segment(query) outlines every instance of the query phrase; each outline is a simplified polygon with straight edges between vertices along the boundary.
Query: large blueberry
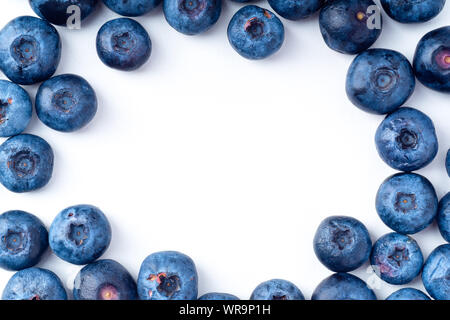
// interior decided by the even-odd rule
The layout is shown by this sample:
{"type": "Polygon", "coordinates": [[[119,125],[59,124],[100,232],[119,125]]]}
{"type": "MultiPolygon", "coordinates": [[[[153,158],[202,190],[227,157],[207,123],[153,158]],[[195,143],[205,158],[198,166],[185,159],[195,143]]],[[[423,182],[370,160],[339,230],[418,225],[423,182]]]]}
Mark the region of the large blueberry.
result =
{"type": "Polygon", "coordinates": [[[97,99],[94,90],[86,80],[79,76],[71,74],[66,74],[54,77],[44,82],[40,87],[36,96],[36,111],[39,118],[46,125],[53,129],[64,132],[71,132],[80,129],[89,123],[95,115],[97,110],[97,99]]]}
{"type": "Polygon", "coordinates": [[[416,241],[409,236],[397,233],[389,233],[378,239],[374,244],[370,259],[372,267],[377,275],[383,280],[389,283],[398,285],[408,283],[418,276],[422,268],[424,259],[421,251],[416,241]]]}
{"type": "Polygon", "coordinates": [[[48,183],[51,178],[53,170],[54,156],[52,149],[48,143],[43,139],[37,136],[28,134],[22,134],[10,138],[0,146],[0,182],[10,191],[19,193],[33,191],[42,188],[48,183]]]}
{"type": "Polygon", "coordinates": [[[172,27],[179,32],[188,35],[195,35],[206,31],[212,27],[217,21],[221,13],[222,0],[163,0],[163,10],[165,18],[172,27]]]}
{"type": "Polygon", "coordinates": [[[336,272],[345,272],[355,270],[368,260],[372,246],[372,244],[368,230],[360,221],[351,217],[341,216],[333,216],[327,218],[321,222],[316,232],[313,243],[315,253],[319,260],[329,269],[336,272]]]}
{"type": "Polygon", "coordinates": [[[77,275],[74,281],[73,295],[75,300],[137,300],[137,289],[135,281],[129,272],[119,263],[113,260],[106,259],[104,260],[99,260],[83,267],[77,275]]]}
{"type": "Polygon", "coordinates": [[[74,15],[79,15],[81,21],[90,15],[95,9],[97,4],[97,0],[28,0],[32,8],[37,15],[53,24],[63,26],[69,25],[72,23],[71,18],[75,18],[74,15]]]}
{"type": "Polygon", "coordinates": [[[12,81],[19,84],[26,85],[34,84],[45,80],[51,77],[55,72],[60,61],[61,53],[61,43],[59,35],[56,29],[46,21],[38,18],[27,16],[23,16],[15,19],[8,23],[0,32],[0,68],[7,77],[12,81]]]}
{"type": "Polygon", "coordinates": [[[76,205],[65,209],[58,214],[51,225],[49,233],[49,243],[51,248],[56,255],[62,259],[71,263],[79,265],[87,264],[92,262],[99,258],[106,250],[109,246],[111,239],[111,227],[106,217],[101,210],[96,207],[89,205],[76,205]]]}
{"type": "Polygon", "coordinates": [[[430,299],[426,294],[419,290],[412,288],[404,288],[396,291],[386,298],[386,300],[430,300],[430,299]]]}
{"type": "Polygon", "coordinates": [[[323,5],[325,1],[323,0],[269,0],[268,2],[275,12],[284,18],[291,20],[297,20],[306,18],[317,12],[323,5]]]}
{"type": "Polygon", "coordinates": [[[207,293],[198,298],[198,300],[240,300],[237,296],[230,294],[226,293],[222,293],[212,292],[211,293],[207,293]]]}
{"type": "Polygon", "coordinates": [[[179,252],[171,251],[163,251],[149,255],[143,262],[140,269],[137,284],[138,290],[138,294],[141,300],[196,300],[198,297],[198,277],[195,265],[191,258],[186,255],[179,252]]]}
{"type": "Polygon", "coordinates": [[[440,232],[443,238],[448,242],[450,242],[450,192],[449,192],[440,200],[438,210],[437,221],[440,232]]]}
{"type": "Polygon", "coordinates": [[[143,15],[149,12],[158,6],[163,0],[107,0],[103,0],[104,4],[111,10],[123,16],[134,17],[143,15]]]}
{"type": "Polygon", "coordinates": [[[450,26],[446,26],[432,31],[426,34],[419,42],[416,49],[413,62],[413,65],[416,76],[421,83],[430,88],[438,91],[450,93],[450,26]]]}
{"type": "Polygon", "coordinates": [[[0,267],[9,270],[19,270],[31,267],[37,264],[48,247],[48,234],[46,229],[42,222],[35,216],[29,213],[22,211],[9,211],[0,215],[0,267]]]}
{"type": "Polygon", "coordinates": [[[56,274],[49,270],[40,268],[28,268],[15,273],[8,282],[3,292],[2,297],[3,300],[67,300],[67,293],[61,281],[56,274]]]}
{"type": "Polygon", "coordinates": [[[346,81],[346,91],[348,97],[354,105],[363,110],[371,113],[380,114],[384,114],[392,112],[404,104],[413,93],[415,86],[415,76],[411,65],[405,56],[398,52],[386,49],[369,49],[358,55],[352,63],[348,71],[346,81]]]}
{"type": "Polygon", "coordinates": [[[416,0],[412,1],[398,0],[381,0],[381,4],[388,15],[393,19],[399,22],[404,23],[415,23],[424,22],[428,21],[438,15],[444,7],[446,0],[416,0]]]}
{"type": "Polygon", "coordinates": [[[377,300],[375,293],[367,285],[363,280],[351,274],[345,273],[335,273],[325,279],[318,285],[314,291],[311,299],[314,300],[377,300]]]}
{"type": "Polygon", "coordinates": [[[272,12],[254,5],[246,5],[234,14],[228,26],[227,33],[230,44],[240,55],[248,59],[256,60],[265,58],[277,52],[281,47],[284,41],[284,28],[282,23],[279,18],[275,16],[272,12]]]}
{"type": "Polygon", "coordinates": [[[438,149],[438,142],[433,122],[429,117],[420,111],[409,107],[402,107],[387,116],[381,123],[376,131],[375,140],[377,150],[381,158],[392,168],[403,171],[412,171],[420,169],[429,164],[436,156],[438,149]]]}
{"type": "Polygon", "coordinates": [[[434,249],[426,261],[422,273],[422,281],[428,293],[436,300],[450,300],[450,244],[445,244],[434,249]]]}
{"type": "Polygon", "coordinates": [[[258,285],[255,289],[251,295],[250,300],[305,300],[305,299],[301,291],[294,284],[289,281],[280,279],[271,279],[273,280],[266,281],[258,285]]]}
{"type": "Polygon", "coordinates": [[[381,33],[382,27],[382,19],[377,6],[372,0],[335,0],[326,4],[322,9],[320,13],[319,22],[321,32],[326,44],[332,49],[339,52],[347,54],[357,54],[369,48],[377,40],[381,33]]]}
{"type": "Polygon", "coordinates": [[[376,209],[383,222],[394,231],[404,234],[414,234],[424,229],[430,225],[436,216],[438,207],[438,199],[434,188],[430,181],[424,177],[414,173],[398,173],[387,178],[381,185],[376,196],[376,209]]]}
{"type": "Polygon", "coordinates": [[[112,68],[125,71],[131,71],[137,69],[147,62],[150,57],[152,48],[152,44],[149,36],[145,29],[136,21],[128,18],[119,18],[107,22],[102,26],[97,35],[96,44],[98,56],[104,64],[112,68]]]}
{"type": "Polygon", "coordinates": [[[4,80],[0,80],[0,137],[10,137],[22,133],[26,128],[31,120],[32,112],[32,102],[27,92],[17,84],[4,80]]]}

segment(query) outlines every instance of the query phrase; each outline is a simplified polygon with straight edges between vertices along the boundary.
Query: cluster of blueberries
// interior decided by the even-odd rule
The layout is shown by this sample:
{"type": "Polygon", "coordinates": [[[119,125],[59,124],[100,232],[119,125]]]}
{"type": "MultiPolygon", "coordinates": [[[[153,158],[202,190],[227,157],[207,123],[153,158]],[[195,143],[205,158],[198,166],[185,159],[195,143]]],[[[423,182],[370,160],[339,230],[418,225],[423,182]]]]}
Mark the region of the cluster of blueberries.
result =
{"type": "MultiPolygon", "coordinates": [[[[349,69],[346,81],[346,92],[351,102],[363,111],[386,116],[377,129],[375,140],[379,155],[389,166],[402,172],[388,177],[381,185],[376,196],[376,209],[382,221],[395,232],[384,235],[372,244],[368,229],[356,218],[332,215],[321,223],[314,238],[314,249],[318,258],[327,268],[336,273],[322,281],[313,293],[313,300],[376,299],[375,294],[364,281],[349,273],[369,260],[376,274],[387,283],[401,285],[409,283],[421,273],[424,286],[432,298],[450,300],[450,243],[436,247],[425,262],[419,244],[410,236],[424,229],[436,220],[444,240],[450,242],[450,192],[439,201],[433,185],[425,177],[412,172],[430,164],[438,152],[438,143],[432,119],[418,110],[403,106],[414,91],[416,78],[426,86],[440,92],[450,93],[450,25],[431,31],[419,41],[412,65],[402,53],[385,49],[369,49],[382,32],[381,14],[378,23],[373,22],[378,6],[371,0],[269,0],[269,4],[277,14],[288,20],[304,19],[319,11],[320,30],[327,45],[338,53],[357,54],[349,69]]],[[[89,205],[76,205],[63,210],[57,215],[48,231],[36,216],[22,211],[9,211],[0,215],[0,267],[16,271],[4,289],[2,298],[10,300],[67,300],[67,293],[59,278],[51,271],[35,267],[49,247],[55,255],[68,262],[84,266],[75,279],[73,293],[74,299],[130,300],[134,299],[155,300],[198,299],[198,275],[192,258],[178,252],[168,251],[153,253],[142,262],[137,282],[123,266],[114,260],[98,260],[110,245],[111,227],[105,215],[96,207],[89,205]]],[[[0,81],[0,137],[10,137],[0,147],[0,182],[12,192],[28,192],[44,187],[52,177],[54,155],[50,146],[44,139],[30,134],[22,134],[31,119],[32,103],[26,91],[19,86],[42,82],[36,95],[35,108],[39,119],[50,128],[64,132],[72,132],[86,126],[97,113],[97,99],[94,90],[85,79],[73,74],[66,74],[53,77],[61,57],[61,40],[53,24],[65,26],[71,14],[70,6],[77,6],[82,21],[94,11],[98,0],[28,0],[39,18],[24,16],[12,20],[0,32],[0,69],[11,81],[0,81]]],[[[248,59],[264,59],[279,50],[284,42],[284,28],[280,19],[272,12],[254,5],[246,5],[236,12],[230,21],[227,32],[230,44],[239,54],[248,59]]],[[[189,35],[205,32],[218,21],[221,11],[221,0],[103,0],[105,5],[120,15],[131,17],[145,14],[163,2],[163,12],[168,23],[179,32],[189,35]]],[[[99,57],[103,63],[112,68],[129,71],[139,68],[150,58],[152,45],[148,32],[137,22],[129,18],[120,18],[105,23],[98,32],[96,44],[99,57]]],[[[402,23],[426,22],[440,13],[446,0],[380,0],[385,12],[392,18],[402,23]]],[[[250,297],[255,300],[303,300],[303,294],[293,283],[278,278],[259,284],[250,297]]],[[[395,291],[388,300],[426,300],[431,299],[424,293],[411,287],[395,291]]],[[[223,293],[207,293],[200,300],[237,300],[236,296],[223,293]]],[[[450,177],[450,149],[446,159],[446,168],[450,177]]]]}

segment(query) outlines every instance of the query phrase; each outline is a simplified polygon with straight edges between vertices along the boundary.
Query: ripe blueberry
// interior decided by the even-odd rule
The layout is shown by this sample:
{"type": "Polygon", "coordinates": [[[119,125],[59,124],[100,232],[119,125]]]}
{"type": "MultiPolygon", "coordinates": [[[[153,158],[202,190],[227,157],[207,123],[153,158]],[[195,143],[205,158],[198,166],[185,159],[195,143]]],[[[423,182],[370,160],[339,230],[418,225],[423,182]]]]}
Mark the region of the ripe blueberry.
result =
{"type": "Polygon", "coordinates": [[[0,137],[8,137],[20,134],[25,130],[29,123],[32,115],[32,102],[27,92],[19,86],[11,82],[4,80],[0,80],[0,137]]]}
{"type": "Polygon", "coordinates": [[[450,192],[448,192],[440,201],[439,203],[437,219],[439,230],[443,238],[448,242],[450,242],[450,192]]]}
{"type": "Polygon", "coordinates": [[[422,273],[422,280],[425,287],[430,296],[437,300],[450,300],[450,244],[445,244],[434,249],[426,261],[422,273]]]}
{"type": "Polygon", "coordinates": [[[61,26],[66,26],[69,21],[69,18],[75,13],[70,6],[77,6],[79,11],[81,22],[92,13],[96,7],[97,3],[97,0],[29,0],[31,7],[36,14],[43,19],[44,19],[53,24],[61,26]]]}
{"type": "Polygon", "coordinates": [[[375,300],[377,299],[374,292],[370,289],[364,281],[354,275],[346,273],[335,273],[322,281],[313,292],[312,300],[375,300]]]}
{"type": "Polygon", "coordinates": [[[158,6],[163,0],[126,0],[128,1],[120,0],[103,0],[104,4],[111,10],[122,16],[127,16],[132,17],[141,16],[149,12],[158,6]]]}
{"type": "Polygon", "coordinates": [[[404,288],[396,291],[386,298],[386,300],[430,300],[430,299],[426,294],[419,290],[412,288],[404,288]]]}
{"type": "Polygon", "coordinates": [[[251,295],[250,300],[305,300],[305,299],[301,291],[294,284],[289,281],[280,279],[273,279],[262,283],[257,286],[251,295]]]}
{"type": "Polygon", "coordinates": [[[404,23],[414,23],[425,22],[430,20],[439,14],[442,10],[445,4],[446,0],[416,0],[412,1],[398,0],[381,0],[381,4],[388,15],[393,19],[399,22],[404,23]]]}
{"type": "Polygon", "coordinates": [[[198,300],[224,300],[222,301],[229,300],[240,300],[239,298],[231,294],[224,293],[210,292],[212,293],[207,293],[198,298],[198,300]]]}
{"type": "Polygon", "coordinates": [[[275,12],[281,16],[286,19],[293,20],[297,20],[306,18],[312,15],[318,11],[323,5],[325,1],[323,0],[269,0],[268,2],[275,12]]]}

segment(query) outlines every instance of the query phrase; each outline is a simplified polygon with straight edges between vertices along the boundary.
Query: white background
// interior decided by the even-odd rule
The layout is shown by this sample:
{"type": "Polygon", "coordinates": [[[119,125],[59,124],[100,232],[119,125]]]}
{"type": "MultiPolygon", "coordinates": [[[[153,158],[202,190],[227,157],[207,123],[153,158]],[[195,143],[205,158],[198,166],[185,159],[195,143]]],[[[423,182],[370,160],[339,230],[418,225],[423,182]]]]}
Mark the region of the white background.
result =
{"type": "MultiPolygon", "coordinates": [[[[150,62],[137,71],[129,73],[110,69],[99,61],[95,47],[96,33],[103,23],[118,16],[102,5],[82,26],[81,30],[68,30],[58,27],[63,43],[62,59],[56,74],[75,73],[87,79],[96,90],[99,102],[98,114],[90,125],[79,132],[66,134],[50,130],[35,117],[26,132],[42,136],[52,145],[56,158],[53,178],[47,187],[35,193],[14,194],[0,188],[0,211],[19,209],[36,214],[48,227],[58,212],[68,206],[81,203],[94,204],[103,210],[113,226],[112,244],[103,257],[119,260],[136,278],[141,263],[148,254],[161,250],[178,250],[191,256],[196,263],[199,275],[199,295],[210,291],[229,292],[245,300],[260,282],[273,278],[283,278],[294,282],[309,299],[320,280],[331,274],[315,257],[311,243],[318,224],[327,216],[339,214],[356,217],[368,227],[373,240],[390,231],[379,219],[374,206],[375,194],[381,182],[395,172],[380,159],[374,146],[374,133],[383,117],[362,112],[348,101],[344,87],[346,73],[353,57],[336,53],[326,46],[320,35],[317,16],[305,21],[292,22],[282,19],[286,32],[285,43],[278,53],[264,61],[248,61],[238,55],[227,42],[226,29],[231,16],[242,5],[225,0],[219,22],[209,31],[196,37],[179,34],[166,23],[160,7],[137,20],[147,29],[154,44],[150,62]]],[[[419,172],[431,180],[440,197],[450,190],[449,180],[444,167],[445,152],[450,146],[450,96],[432,91],[418,83],[414,94],[407,104],[428,114],[434,120],[441,148],[433,163],[419,172]]],[[[385,16],[384,31],[374,46],[398,50],[412,60],[416,44],[426,32],[450,23],[450,6],[448,2],[443,12],[431,22],[418,25],[401,25],[385,16]]],[[[55,270],[69,289],[79,268],[48,254],[38,266],[55,270]]],[[[2,26],[18,15],[34,15],[27,0],[1,1],[0,22],[2,26]]],[[[426,256],[438,245],[444,242],[434,225],[414,236],[426,256]]],[[[375,292],[381,300],[399,287],[379,282],[375,292]]],[[[375,279],[367,264],[353,273],[364,279],[375,279]]],[[[0,270],[0,291],[13,273],[0,270]]],[[[33,99],[38,86],[27,86],[33,99]]],[[[423,289],[419,277],[411,285],[423,289]]],[[[257,5],[270,8],[264,0],[257,5]]]]}

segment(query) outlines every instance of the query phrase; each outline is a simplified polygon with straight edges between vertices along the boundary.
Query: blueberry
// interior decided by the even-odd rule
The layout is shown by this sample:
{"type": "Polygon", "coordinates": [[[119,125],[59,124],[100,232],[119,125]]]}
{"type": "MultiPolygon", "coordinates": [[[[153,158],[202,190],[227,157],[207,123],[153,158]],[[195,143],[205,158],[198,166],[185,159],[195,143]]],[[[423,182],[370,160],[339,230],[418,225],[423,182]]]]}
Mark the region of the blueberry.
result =
{"type": "Polygon", "coordinates": [[[73,296],[75,300],[137,300],[137,289],[135,281],[127,270],[119,263],[113,260],[106,259],[104,260],[99,260],[83,267],[77,275],[74,282],[73,296]]]}
{"type": "Polygon", "coordinates": [[[394,111],[403,105],[413,93],[415,86],[415,76],[411,65],[405,56],[398,52],[385,49],[369,49],[360,54],[355,58],[350,67],[347,74],[346,87],[347,96],[355,106],[365,111],[376,114],[386,114],[394,111]]]}
{"type": "Polygon", "coordinates": [[[280,19],[271,12],[267,10],[254,5],[247,5],[236,12],[229,23],[227,31],[228,39],[232,47],[243,57],[254,60],[266,58],[279,50],[284,42],[284,27],[280,19]]]}
{"type": "Polygon", "coordinates": [[[127,16],[132,17],[141,16],[149,12],[158,6],[163,0],[126,0],[128,1],[120,0],[103,0],[104,4],[111,10],[123,16],[127,16]]]}
{"type": "Polygon", "coordinates": [[[324,0],[269,0],[268,2],[275,12],[281,16],[286,19],[293,20],[297,20],[306,18],[312,15],[318,11],[324,4],[324,0]]]}
{"type": "Polygon", "coordinates": [[[112,68],[125,71],[131,71],[137,69],[147,62],[150,57],[152,48],[152,44],[149,36],[145,29],[136,21],[128,18],[119,18],[107,22],[102,26],[97,35],[96,44],[98,56],[104,64],[112,68]]]}
{"type": "Polygon", "coordinates": [[[315,254],[322,264],[323,264],[329,269],[336,272],[345,272],[355,270],[368,260],[372,246],[372,244],[368,230],[360,221],[351,217],[341,216],[331,216],[322,221],[317,230],[313,241],[315,254]]]}
{"type": "Polygon", "coordinates": [[[54,156],[52,149],[48,143],[43,139],[37,136],[28,134],[22,134],[10,138],[0,146],[0,181],[9,191],[20,193],[32,191],[42,188],[48,183],[52,175],[53,170],[54,156]]]}
{"type": "Polygon", "coordinates": [[[179,32],[188,35],[195,35],[206,31],[212,27],[218,20],[221,13],[222,0],[163,0],[163,10],[165,18],[169,24],[172,27],[179,32]]]}
{"type": "Polygon", "coordinates": [[[412,171],[420,169],[429,164],[436,156],[438,149],[438,142],[433,122],[427,115],[415,109],[407,107],[402,107],[387,116],[379,126],[376,132],[375,139],[377,150],[381,158],[392,168],[403,171],[412,171]]]}
{"type": "Polygon", "coordinates": [[[56,274],[48,270],[40,268],[29,268],[17,272],[9,280],[3,292],[2,297],[3,300],[67,300],[67,294],[61,281],[56,274]]]}
{"type": "Polygon", "coordinates": [[[438,199],[434,188],[430,181],[421,175],[413,173],[398,173],[387,178],[381,185],[376,196],[376,209],[381,219],[388,227],[397,232],[404,234],[414,234],[424,229],[430,225],[436,216],[438,208],[438,199]]]}
{"type": "Polygon", "coordinates": [[[404,288],[396,291],[386,298],[386,300],[430,300],[430,299],[426,294],[419,290],[412,288],[404,288]]]}
{"type": "Polygon", "coordinates": [[[445,164],[448,175],[450,178],[450,149],[449,149],[446,156],[445,164]]]}
{"type": "Polygon", "coordinates": [[[301,291],[292,283],[288,281],[280,279],[273,279],[262,283],[257,286],[251,295],[250,300],[305,300],[305,299],[301,291]]]}
{"type": "Polygon", "coordinates": [[[440,232],[443,238],[448,242],[450,242],[450,192],[449,192],[440,200],[438,210],[437,221],[440,232]]]}
{"type": "Polygon", "coordinates": [[[322,281],[317,287],[313,293],[312,300],[375,300],[377,299],[375,294],[367,285],[363,280],[351,274],[345,273],[335,273],[322,281]]]}
{"type": "Polygon", "coordinates": [[[11,82],[4,80],[0,80],[0,137],[10,137],[21,133],[25,130],[29,123],[32,115],[32,102],[27,92],[19,86],[11,82]]]}
{"type": "Polygon", "coordinates": [[[49,233],[49,244],[54,253],[60,258],[71,263],[79,265],[87,264],[92,262],[99,258],[106,250],[109,246],[111,239],[111,227],[106,217],[101,210],[96,207],[89,205],[77,205],[65,209],[58,214],[51,225],[49,233]]]}
{"type": "Polygon", "coordinates": [[[97,100],[96,95],[93,89],[86,80],[79,76],[71,74],[66,74],[54,77],[44,82],[40,87],[36,96],[36,111],[39,118],[46,125],[53,129],[64,132],[70,132],[75,131],[85,126],[92,120],[96,113],[97,109],[97,100]]]}
{"type": "Polygon", "coordinates": [[[389,233],[378,239],[374,244],[370,259],[372,267],[377,275],[383,280],[391,284],[405,284],[410,282],[419,275],[423,265],[423,255],[416,241],[409,236],[397,233],[389,233]]]}
{"type": "Polygon", "coordinates": [[[81,21],[90,15],[95,9],[97,4],[97,0],[28,0],[34,12],[40,17],[55,25],[65,26],[70,22],[70,18],[75,14],[79,12],[80,14],[81,21]],[[76,6],[79,8],[72,7],[70,6],[76,6]]]}
{"type": "Polygon", "coordinates": [[[450,93],[450,26],[446,26],[432,31],[426,34],[419,42],[416,49],[413,62],[413,65],[416,76],[421,83],[430,88],[442,92],[450,93]]]}
{"type": "Polygon", "coordinates": [[[229,300],[240,300],[239,298],[231,294],[224,293],[210,292],[212,293],[207,293],[198,298],[198,300],[224,300],[222,301],[229,300]]]}
{"type": "Polygon", "coordinates": [[[41,19],[28,16],[23,16],[15,19],[8,23],[0,32],[0,68],[7,77],[12,81],[19,84],[26,85],[34,84],[45,80],[51,77],[55,72],[60,61],[61,53],[61,43],[59,35],[56,29],[49,23],[41,19]]]}
{"type": "Polygon", "coordinates": [[[446,244],[440,246],[433,250],[425,263],[422,273],[422,281],[428,293],[436,300],[450,300],[450,244],[446,244]]]}
{"type": "Polygon", "coordinates": [[[445,4],[446,0],[416,0],[412,1],[398,0],[381,0],[381,4],[388,15],[393,19],[399,22],[404,23],[412,23],[425,22],[430,20],[439,14],[443,8],[445,4]]]}
{"type": "Polygon", "coordinates": [[[143,262],[140,269],[137,285],[138,289],[138,294],[141,300],[196,300],[198,293],[198,280],[197,271],[194,262],[186,255],[179,252],[171,251],[163,251],[149,255],[143,262]]]}

